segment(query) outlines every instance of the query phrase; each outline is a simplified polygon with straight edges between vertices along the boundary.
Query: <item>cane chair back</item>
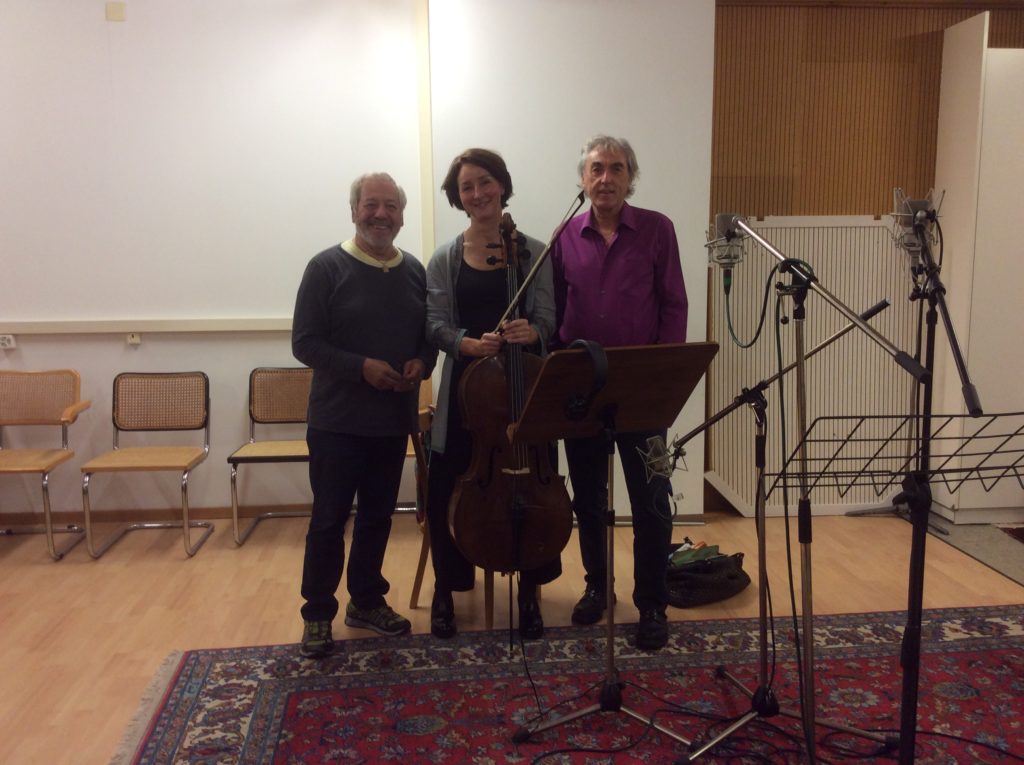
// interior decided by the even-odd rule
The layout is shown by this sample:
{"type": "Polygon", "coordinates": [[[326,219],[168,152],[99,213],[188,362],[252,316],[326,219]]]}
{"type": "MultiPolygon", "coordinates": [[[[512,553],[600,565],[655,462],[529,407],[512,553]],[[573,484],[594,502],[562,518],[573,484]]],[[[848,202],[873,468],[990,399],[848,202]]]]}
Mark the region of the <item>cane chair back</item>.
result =
{"type": "Polygon", "coordinates": [[[69,445],[69,426],[75,422],[79,414],[90,406],[91,402],[80,400],[80,375],[74,370],[61,369],[41,371],[0,370],[0,474],[39,474],[41,482],[41,494],[44,522],[42,526],[12,527],[0,529],[0,534],[45,533],[49,555],[55,560],[59,560],[84,537],[84,530],[75,524],[70,524],[59,530],[73,534],[60,549],[55,545],[49,493],[49,473],[59,465],[75,456],[69,445]],[[4,428],[46,426],[60,428],[60,448],[4,448],[4,428]]]}
{"type": "Polygon", "coordinates": [[[98,558],[127,532],[144,529],[182,528],[186,554],[191,557],[212,533],[214,526],[208,521],[189,521],[188,482],[191,471],[207,457],[209,450],[209,379],[201,372],[138,373],[120,373],[114,378],[112,405],[113,449],[85,463],[81,468],[83,475],[83,499],[87,544],[91,557],[98,558]],[[92,476],[97,473],[134,472],[181,472],[181,521],[163,522],[132,522],[122,527],[97,548],[93,542],[89,489],[92,476]],[[202,444],[176,445],[120,446],[121,434],[128,432],[194,431],[203,430],[202,444]],[[198,540],[192,544],[190,531],[193,527],[205,529],[198,540]]]}
{"type": "Polygon", "coordinates": [[[244,530],[239,527],[240,510],[237,481],[239,465],[247,464],[309,462],[309,454],[306,439],[258,440],[256,434],[270,432],[274,426],[306,423],[310,387],[312,380],[312,369],[305,367],[259,367],[252,370],[249,377],[249,442],[241,446],[227,458],[230,467],[233,531],[235,544],[241,546],[260,522],[272,518],[309,516],[309,511],[268,511],[255,514],[244,530]]]}

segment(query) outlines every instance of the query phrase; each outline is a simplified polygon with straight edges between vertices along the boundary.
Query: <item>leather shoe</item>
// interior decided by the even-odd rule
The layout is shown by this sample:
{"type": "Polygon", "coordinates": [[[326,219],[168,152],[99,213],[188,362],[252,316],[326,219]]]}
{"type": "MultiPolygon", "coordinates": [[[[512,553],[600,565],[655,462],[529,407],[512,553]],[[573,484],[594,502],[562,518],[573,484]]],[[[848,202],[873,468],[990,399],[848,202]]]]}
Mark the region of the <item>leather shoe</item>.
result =
{"type": "Polygon", "coordinates": [[[668,640],[668,633],[667,618],[664,610],[655,608],[641,609],[636,636],[636,644],[638,648],[648,650],[656,650],[665,646],[668,640]]]}
{"type": "Polygon", "coordinates": [[[541,638],[544,633],[544,625],[538,601],[534,598],[519,598],[519,633],[523,639],[532,640],[541,638]]]}
{"type": "Polygon", "coordinates": [[[436,638],[447,639],[453,637],[456,633],[453,598],[451,592],[435,591],[431,606],[431,632],[436,638]]]}
{"type": "Polygon", "coordinates": [[[572,623],[579,625],[588,625],[596,623],[605,611],[607,603],[607,599],[603,590],[588,586],[580,599],[575,606],[572,613],[572,623]]]}

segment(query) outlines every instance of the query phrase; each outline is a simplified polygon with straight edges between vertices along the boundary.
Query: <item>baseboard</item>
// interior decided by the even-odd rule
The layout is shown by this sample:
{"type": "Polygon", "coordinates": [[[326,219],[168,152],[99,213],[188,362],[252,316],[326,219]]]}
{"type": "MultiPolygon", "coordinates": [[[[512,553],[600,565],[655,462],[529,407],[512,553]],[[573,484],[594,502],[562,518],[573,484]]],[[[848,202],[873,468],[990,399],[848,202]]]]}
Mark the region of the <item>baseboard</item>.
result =
{"type": "MultiPolygon", "coordinates": [[[[156,522],[180,520],[181,514],[180,509],[152,509],[148,510],[110,510],[94,511],[90,514],[95,523],[156,522]]],[[[267,512],[308,512],[312,509],[309,503],[281,505],[251,505],[240,508],[239,514],[240,518],[251,518],[267,512]]],[[[0,528],[36,525],[43,524],[43,513],[16,512],[14,513],[0,513],[0,528]]],[[[232,517],[231,506],[222,507],[190,508],[189,513],[190,520],[207,520],[228,519],[232,517]]],[[[81,525],[84,521],[82,512],[61,511],[51,513],[54,526],[73,524],[81,525]]],[[[400,503],[397,512],[415,512],[415,507],[410,504],[400,503]]]]}

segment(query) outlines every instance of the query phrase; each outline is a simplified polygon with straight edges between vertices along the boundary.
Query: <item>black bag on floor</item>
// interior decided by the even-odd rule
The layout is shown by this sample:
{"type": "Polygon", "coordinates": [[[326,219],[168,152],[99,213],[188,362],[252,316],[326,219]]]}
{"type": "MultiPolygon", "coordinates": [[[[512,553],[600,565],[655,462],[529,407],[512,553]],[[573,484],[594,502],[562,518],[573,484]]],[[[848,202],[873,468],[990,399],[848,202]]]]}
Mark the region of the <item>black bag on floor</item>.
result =
{"type": "Polygon", "coordinates": [[[717,555],[669,567],[667,578],[669,604],[678,608],[688,608],[727,599],[739,593],[751,583],[749,575],[743,570],[743,553],[735,553],[730,555],[717,555]]]}

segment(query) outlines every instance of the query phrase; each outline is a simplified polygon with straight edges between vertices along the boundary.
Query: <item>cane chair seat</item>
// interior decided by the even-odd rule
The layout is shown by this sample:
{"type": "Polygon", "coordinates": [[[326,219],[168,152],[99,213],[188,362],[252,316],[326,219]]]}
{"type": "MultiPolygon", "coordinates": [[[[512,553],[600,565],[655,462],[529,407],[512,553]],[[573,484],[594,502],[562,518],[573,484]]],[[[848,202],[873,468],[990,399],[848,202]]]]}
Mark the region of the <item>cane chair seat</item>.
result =
{"type": "Polygon", "coordinates": [[[182,528],[185,553],[191,558],[215,528],[209,521],[189,521],[188,482],[191,471],[207,457],[209,450],[209,380],[203,372],[172,372],[168,373],[121,373],[114,378],[112,406],[113,449],[90,460],[81,466],[87,546],[92,557],[97,559],[130,530],[182,528]],[[93,541],[89,488],[93,474],[116,472],[181,472],[181,521],[159,522],[131,522],[119,529],[97,547],[93,541]],[[202,444],[120,446],[121,434],[130,432],[153,433],[160,431],[194,431],[203,430],[202,444]],[[191,528],[204,529],[196,542],[191,542],[191,528]]]}
{"type": "Polygon", "coordinates": [[[292,461],[297,462],[308,461],[309,457],[308,445],[305,440],[281,440],[259,441],[243,445],[228,459],[234,463],[251,463],[292,461]]]}
{"type": "Polygon", "coordinates": [[[74,451],[63,449],[25,449],[0,449],[0,473],[11,474],[39,473],[52,471],[58,465],[74,457],[74,451]]]}
{"type": "Polygon", "coordinates": [[[257,440],[257,424],[262,432],[271,427],[306,423],[310,385],[312,381],[312,369],[305,367],[257,367],[249,373],[249,442],[241,446],[229,456],[234,542],[241,546],[260,522],[272,518],[309,516],[309,511],[269,511],[258,513],[244,529],[240,529],[239,521],[240,507],[238,497],[238,470],[240,465],[300,462],[309,462],[308,446],[304,439],[257,440]]]}
{"type": "Polygon", "coordinates": [[[202,447],[193,447],[155,446],[153,447],[123,447],[96,457],[87,463],[90,472],[173,471],[190,470],[205,459],[206,453],[202,447]]]}
{"type": "Polygon", "coordinates": [[[73,523],[59,530],[73,534],[61,548],[55,546],[49,494],[49,474],[59,465],[71,459],[75,452],[69,448],[68,431],[80,413],[89,408],[91,402],[80,399],[80,376],[76,371],[65,369],[41,371],[0,370],[0,474],[40,474],[44,525],[40,527],[16,527],[0,529],[0,534],[45,533],[49,555],[55,560],[59,560],[84,537],[84,530],[73,523]],[[61,428],[61,448],[17,447],[3,448],[4,427],[48,426],[61,428]]]}

